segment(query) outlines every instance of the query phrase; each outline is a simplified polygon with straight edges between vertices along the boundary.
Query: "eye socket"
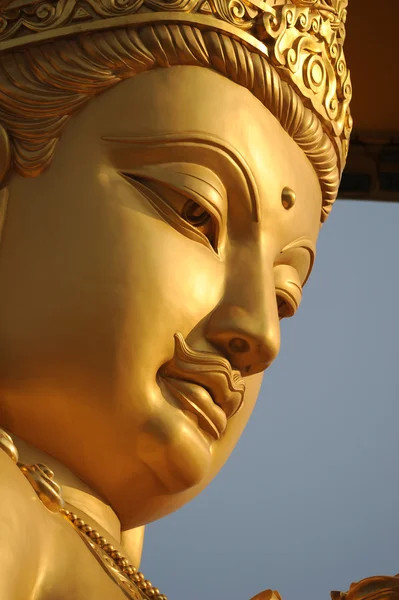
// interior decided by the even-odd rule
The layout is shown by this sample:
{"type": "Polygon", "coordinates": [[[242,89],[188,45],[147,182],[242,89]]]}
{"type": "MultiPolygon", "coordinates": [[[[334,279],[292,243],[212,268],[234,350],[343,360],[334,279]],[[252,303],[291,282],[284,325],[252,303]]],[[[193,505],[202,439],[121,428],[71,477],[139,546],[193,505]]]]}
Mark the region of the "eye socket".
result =
{"type": "MultiPolygon", "coordinates": [[[[160,215],[172,225],[176,229],[185,235],[193,239],[209,246],[218,254],[218,237],[219,225],[216,217],[201,204],[188,197],[189,194],[183,193],[165,183],[141,176],[133,175],[129,173],[121,173],[127,180],[143,193],[160,215]]],[[[193,191],[191,195],[197,195],[193,191]]]]}

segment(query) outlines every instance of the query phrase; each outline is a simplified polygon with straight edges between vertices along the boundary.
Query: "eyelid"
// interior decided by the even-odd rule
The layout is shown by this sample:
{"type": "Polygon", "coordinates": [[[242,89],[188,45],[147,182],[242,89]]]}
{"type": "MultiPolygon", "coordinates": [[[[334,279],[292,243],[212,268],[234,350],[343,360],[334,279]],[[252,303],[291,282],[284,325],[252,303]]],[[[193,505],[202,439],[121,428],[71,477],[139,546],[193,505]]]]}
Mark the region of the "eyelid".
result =
{"type": "Polygon", "coordinates": [[[207,168],[199,165],[188,163],[160,163],[153,165],[149,165],[136,169],[125,169],[119,172],[130,184],[135,186],[150,202],[162,217],[176,228],[189,237],[199,242],[206,243],[218,256],[226,235],[227,207],[227,196],[224,186],[214,172],[207,168]],[[214,243],[210,242],[206,236],[185,220],[174,205],[180,197],[180,202],[193,201],[201,206],[212,216],[215,229],[214,243]]]}
{"type": "Polygon", "coordinates": [[[154,165],[147,165],[137,169],[128,170],[124,169],[124,173],[128,175],[153,181],[157,183],[163,184],[173,190],[200,204],[214,216],[218,223],[218,233],[219,245],[223,244],[226,227],[227,213],[227,193],[225,188],[218,176],[210,169],[206,167],[192,163],[163,163],[154,165]]]}

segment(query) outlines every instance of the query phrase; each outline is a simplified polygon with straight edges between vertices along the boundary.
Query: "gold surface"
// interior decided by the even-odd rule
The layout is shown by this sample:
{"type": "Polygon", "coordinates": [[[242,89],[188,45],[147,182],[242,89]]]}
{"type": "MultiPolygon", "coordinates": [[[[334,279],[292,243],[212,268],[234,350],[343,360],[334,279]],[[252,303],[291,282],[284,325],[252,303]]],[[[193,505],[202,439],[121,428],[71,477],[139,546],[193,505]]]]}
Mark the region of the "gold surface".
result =
{"type": "Polygon", "coordinates": [[[326,219],[336,196],[340,178],[345,162],[352,123],[349,107],[352,90],[343,50],[347,0],[298,0],[294,2],[231,0],[177,0],[171,5],[168,0],[131,0],[121,3],[114,0],[54,0],[51,5],[43,0],[13,0],[0,12],[0,48],[5,54],[3,65],[6,77],[13,83],[3,88],[0,99],[7,110],[3,116],[7,129],[13,135],[15,168],[24,175],[36,175],[49,164],[58,138],[70,114],[86,99],[125,78],[150,69],[184,64],[210,67],[251,90],[267,107],[308,156],[318,174],[323,193],[322,221],[326,219]],[[36,118],[36,131],[40,128],[40,134],[33,137],[20,123],[28,113],[36,118]],[[28,73],[18,73],[22,67],[14,50],[25,49],[29,64],[28,73]],[[80,56],[82,49],[74,44],[78,34],[82,37],[84,61],[68,60],[67,56],[80,56]],[[19,81],[17,94],[14,89],[15,80],[19,81]],[[54,40],[61,42],[55,48],[54,40]]]}
{"type": "MultiPolygon", "coordinates": [[[[123,568],[139,568],[144,525],[173,512],[200,493],[226,462],[252,412],[264,372],[277,356],[280,345],[280,319],[294,316],[313,265],[320,222],[326,219],[335,197],[346,154],[351,121],[349,113],[350,81],[342,51],[347,0],[278,2],[153,0],[122,2],[116,0],[53,2],[15,0],[2,4],[0,31],[0,221],[2,228],[0,259],[0,315],[7,315],[0,328],[0,425],[13,436],[0,435],[0,536],[8,549],[0,568],[0,599],[34,599],[61,598],[111,600],[138,596],[123,568]],[[104,542],[97,544],[86,534],[91,530],[104,542]]],[[[144,597],[162,599],[156,588],[142,583],[144,597]]],[[[280,598],[269,590],[257,598],[280,598]]]]}
{"type": "Polygon", "coordinates": [[[348,592],[331,592],[331,600],[399,600],[399,575],[395,576],[381,576],[371,577],[352,584],[348,592]]]}

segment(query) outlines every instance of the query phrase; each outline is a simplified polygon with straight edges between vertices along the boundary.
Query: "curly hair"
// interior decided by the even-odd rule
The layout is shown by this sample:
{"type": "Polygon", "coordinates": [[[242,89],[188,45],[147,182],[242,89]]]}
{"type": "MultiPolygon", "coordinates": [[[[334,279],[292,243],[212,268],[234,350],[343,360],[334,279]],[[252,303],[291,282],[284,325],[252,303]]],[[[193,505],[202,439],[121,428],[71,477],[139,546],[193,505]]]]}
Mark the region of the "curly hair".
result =
{"type": "Polygon", "coordinates": [[[64,39],[29,47],[22,51],[10,51],[0,56],[0,122],[8,133],[11,150],[10,166],[23,176],[36,177],[50,164],[58,139],[71,116],[91,98],[123,80],[148,70],[179,65],[193,65],[212,69],[251,91],[278,120],[284,129],[307,155],[319,178],[323,196],[321,220],[325,220],[336,197],[340,178],[336,149],[316,115],[306,107],[299,96],[288,83],[283,80],[264,55],[225,33],[200,28],[190,25],[177,23],[147,25],[140,27],[127,26],[99,33],[80,34],[72,39],[64,39]]]}

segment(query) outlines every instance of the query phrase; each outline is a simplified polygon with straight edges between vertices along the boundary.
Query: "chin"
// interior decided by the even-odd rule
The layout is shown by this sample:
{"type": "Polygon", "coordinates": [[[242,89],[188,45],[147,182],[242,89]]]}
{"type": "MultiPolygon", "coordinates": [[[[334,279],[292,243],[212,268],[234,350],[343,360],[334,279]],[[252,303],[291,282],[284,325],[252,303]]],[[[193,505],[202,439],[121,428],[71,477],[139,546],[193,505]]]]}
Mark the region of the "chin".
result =
{"type": "Polygon", "coordinates": [[[140,458],[153,473],[160,482],[166,494],[174,494],[186,491],[195,486],[199,485],[207,476],[212,462],[212,440],[193,422],[180,411],[175,416],[173,429],[168,431],[168,435],[161,439],[153,440],[149,445],[148,433],[142,436],[140,447],[140,458]]]}

